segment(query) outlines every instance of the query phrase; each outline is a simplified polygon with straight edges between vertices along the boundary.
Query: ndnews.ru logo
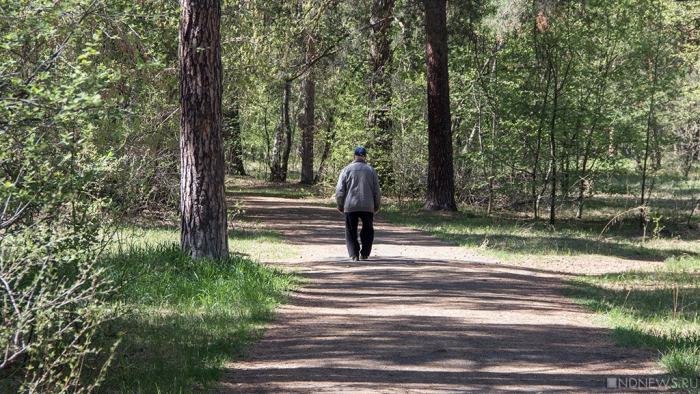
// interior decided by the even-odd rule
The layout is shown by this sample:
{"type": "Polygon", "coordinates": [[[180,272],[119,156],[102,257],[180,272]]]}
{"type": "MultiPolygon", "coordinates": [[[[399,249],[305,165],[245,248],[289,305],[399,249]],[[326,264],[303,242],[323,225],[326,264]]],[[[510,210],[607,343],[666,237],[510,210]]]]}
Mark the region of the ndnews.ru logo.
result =
{"type": "Polygon", "coordinates": [[[671,378],[623,377],[613,377],[611,378],[607,378],[607,388],[649,388],[682,389],[697,389],[700,385],[699,378],[671,378]]]}

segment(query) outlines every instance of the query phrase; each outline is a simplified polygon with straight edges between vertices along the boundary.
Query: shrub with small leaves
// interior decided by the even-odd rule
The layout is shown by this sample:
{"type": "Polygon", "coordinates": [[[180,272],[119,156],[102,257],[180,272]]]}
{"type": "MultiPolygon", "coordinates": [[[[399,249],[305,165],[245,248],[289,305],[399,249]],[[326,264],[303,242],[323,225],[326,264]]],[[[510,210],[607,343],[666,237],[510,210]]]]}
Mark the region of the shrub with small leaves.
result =
{"type": "Polygon", "coordinates": [[[0,352],[0,392],[44,393],[91,392],[100,382],[113,353],[116,341],[103,338],[100,329],[114,315],[103,303],[113,286],[94,265],[102,248],[110,203],[102,189],[101,181],[115,166],[114,154],[105,138],[116,129],[114,85],[119,79],[119,72],[104,62],[96,61],[104,36],[98,27],[97,16],[106,4],[99,0],[68,0],[59,2],[39,0],[29,2],[0,0],[0,119],[0,352]]]}

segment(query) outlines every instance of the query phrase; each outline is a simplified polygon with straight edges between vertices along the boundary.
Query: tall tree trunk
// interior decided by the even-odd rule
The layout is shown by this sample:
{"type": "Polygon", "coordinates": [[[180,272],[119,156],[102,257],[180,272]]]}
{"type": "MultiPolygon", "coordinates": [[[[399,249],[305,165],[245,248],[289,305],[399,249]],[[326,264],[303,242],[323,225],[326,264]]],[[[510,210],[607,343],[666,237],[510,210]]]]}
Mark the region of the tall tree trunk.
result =
{"type": "Polygon", "coordinates": [[[181,0],[181,16],[179,36],[180,92],[181,207],[181,248],[195,258],[207,258],[220,259],[228,257],[227,214],[224,185],[225,167],[222,144],[222,71],[220,47],[220,25],[221,9],[219,0],[181,0]]]}
{"type": "Polygon", "coordinates": [[[429,152],[428,177],[426,199],[424,209],[433,210],[457,210],[454,196],[455,190],[454,179],[452,137],[450,113],[447,33],[446,20],[446,0],[424,0],[426,17],[426,34],[427,40],[426,53],[428,92],[428,116],[429,152]]]}
{"type": "Polygon", "coordinates": [[[550,216],[549,220],[550,224],[555,224],[556,204],[557,180],[557,160],[555,124],[556,126],[558,99],[559,93],[557,81],[558,77],[558,73],[554,73],[554,88],[552,110],[552,114],[550,122],[550,141],[551,179],[550,202],[550,216]]]}
{"type": "MultiPolygon", "coordinates": [[[[539,219],[539,212],[542,193],[538,193],[537,190],[538,182],[537,184],[538,171],[542,146],[542,136],[545,125],[547,108],[549,103],[549,95],[551,86],[552,76],[551,68],[548,62],[545,72],[544,79],[546,81],[544,91],[544,96],[539,116],[538,128],[537,129],[535,150],[534,155],[534,160],[531,173],[532,185],[531,189],[532,197],[533,219],[539,219]]],[[[539,48],[537,39],[538,35],[538,31],[535,26],[533,29],[534,44],[533,44],[536,50],[539,48]]],[[[542,81],[540,81],[540,86],[542,86],[542,81]]]]}
{"type": "Polygon", "coordinates": [[[225,150],[225,159],[230,173],[246,176],[246,174],[242,158],[242,144],[241,135],[240,112],[240,107],[237,101],[232,106],[224,117],[224,128],[223,132],[225,140],[228,140],[230,147],[225,150]]]}
{"type": "Polygon", "coordinates": [[[315,121],[315,94],[314,67],[312,63],[315,56],[315,40],[312,34],[308,34],[307,39],[307,44],[306,61],[308,68],[306,72],[304,80],[305,102],[304,124],[302,146],[302,161],[301,178],[300,182],[306,184],[312,184],[314,181],[314,143],[315,121]]]}
{"type": "Polygon", "coordinates": [[[369,103],[368,125],[370,140],[368,146],[371,150],[373,166],[377,169],[382,189],[388,190],[393,183],[393,171],[392,158],[393,136],[391,114],[392,89],[391,84],[391,67],[393,55],[390,44],[389,29],[391,25],[394,0],[374,0],[372,5],[369,58],[370,64],[369,93],[369,103]]]}
{"type": "Polygon", "coordinates": [[[325,167],[328,159],[330,155],[332,145],[335,140],[336,133],[336,129],[334,126],[334,116],[335,109],[330,109],[328,116],[327,127],[323,152],[321,157],[318,171],[316,173],[315,181],[316,183],[320,182],[325,171],[325,167]]]}
{"type": "Polygon", "coordinates": [[[606,68],[603,77],[602,85],[597,89],[596,96],[596,109],[590,129],[586,137],[580,171],[579,182],[579,187],[577,201],[577,208],[576,219],[582,219],[585,193],[587,189],[586,178],[587,178],[588,162],[591,152],[593,144],[593,137],[598,127],[598,123],[602,112],[604,98],[607,90],[607,80],[612,61],[607,61],[606,68]]]}
{"type": "Polygon", "coordinates": [[[276,129],[274,138],[273,142],[272,153],[272,160],[270,164],[270,176],[269,178],[270,182],[284,182],[282,171],[282,157],[281,157],[283,148],[282,145],[284,141],[283,127],[281,123],[276,129]]]}
{"type": "Polygon", "coordinates": [[[556,123],[558,115],[558,100],[564,87],[565,87],[571,65],[570,59],[563,71],[559,68],[560,64],[553,63],[562,55],[554,56],[551,52],[549,56],[551,63],[551,69],[553,73],[553,77],[554,87],[552,105],[552,114],[550,120],[550,143],[551,173],[550,208],[550,224],[555,224],[556,215],[557,177],[557,165],[558,159],[557,155],[556,134],[556,123]]]}
{"type": "Polygon", "coordinates": [[[289,118],[288,108],[289,106],[289,91],[287,87],[289,82],[285,81],[285,86],[283,92],[282,102],[280,116],[280,123],[276,130],[273,142],[272,155],[272,160],[270,166],[270,182],[286,182],[286,172],[283,167],[283,154],[285,139],[285,131],[288,126],[289,118]]]}
{"type": "Polygon", "coordinates": [[[286,182],[288,171],[288,166],[292,143],[292,127],[290,121],[290,110],[291,88],[292,80],[285,80],[282,114],[282,121],[286,139],[286,142],[284,150],[282,154],[282,166],[281,171],[282,177],[282,181],[286,182]]]}
{"type": "MultiPolygon", "coordinates": [[[[646,133],[642,172],[641,198],[640,205],[644,205],[648,202],[646,196],[647,191],[648,163],[650,155],[651,143],[651,135],[654,131],[656,127],[655,108],[656,91],[658,71],[658,62],[660,42],[660,33],[656,44],[652,72],[653,72],[649,108],[647,116],[646,133]]],[[[641,219],[642,225],[645,225],[646,218],[643,213],[641,219]]]]}
{"type": "Polygon", "coordinates": [[[487,214],[489,217],[492,213],[494,202],[494,180],[496,176],[496,139],[498,135],[499,123],[499,107],[497,85],[497,74],[498,70],[497,65],[497,52],[494,51],[490,82],[493,87],[492,98],[492,116],[490,150],[488,184],[488,191],[487,214]]]}

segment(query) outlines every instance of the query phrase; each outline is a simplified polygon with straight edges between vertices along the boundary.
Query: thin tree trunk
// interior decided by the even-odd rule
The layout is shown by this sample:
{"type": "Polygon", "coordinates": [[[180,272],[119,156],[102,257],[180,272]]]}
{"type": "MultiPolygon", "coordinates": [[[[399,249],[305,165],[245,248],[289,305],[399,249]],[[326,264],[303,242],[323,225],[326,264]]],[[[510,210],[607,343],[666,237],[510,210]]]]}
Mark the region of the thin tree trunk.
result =
{"type": "MultiPolygon", "coordinates": [[[[647,201],[646,197],[648,170],[648,161],[650,154],[650,144],[651,134],[655,128],[655,118],[654,114],[655,108],[655,98],[657,79],[657,73],[660,39],[660,37],[657,41],[655,57],[654,56],[653,65],[652,88],[650,98],[649,109],[647,118],[646,133],[645,148],[643,161],[642,174],[641,197],[640,205],[644,205],[647,201]]],[[[644,227],[646,222],[646,218],[644,214],[642,214],[641,222],[644,227]]]]}
{"type": "Polygon", "coordinates": [[[448,58],[446,15],[446,0],[425,0],[426,26],[427,43],[426,48],[428,95],[428,138],[429,152],[428,175],[426,199],[424,209],[433,210],[457,210],[454,196],[455,190],[454,179],[452,136],[450,112],[448,58]]]}
{"type": "Polygon", "coordinates": [[[537,193],[537,174],[542,146],[542,133],[544,128],[546,111],[548,104],[550,85],[551,87],[551,74],[549,66],[546,72],[546,82],[545,93],[540,114],[540,121],[538,127],[536,139],[536,144],[534,160],[532,172],[532,187],[533,209],[533,218],[538,220],[539,216],[540,202],[542,193],[537,193]]]}
{"type": "Polygon", "coordinates": [[[542,199],[543,199],[551,178],[552,171],[551,164],[551,160],[548,167],[547,172],[542,182],[541,188],[538,195],[537,196],[538,206],[539,206],[542,199]]]}
{"type": "Polygon", "coordinates": [[[590,156],[593,142],[593,137],[597,128],[602,109],[602,102],[607,89],[607,80],[611,62],[608,62],[603,77],[604,79],[601,86],[598,90],[596,100],[597,100],[596,111],[590,130],[587,136],[581,165],[578,196],[577,201],[577,208],[576,219],[582,219],[584,200],[584,195],[586,188],[585,182],[586,182],[587,171],[589,156],[590,156]]]}
{"type": "Polygon", "coordinates": [[[562,90],[565,86],[571,64],[569,61],[563,73],[560,78],[560,73],[557,69],[555,64],[551,65],[554,77],[554,91],[552,107],[552,115],[550,121],[550,146],[551,166],[552,170],[551,183],[550,220],[550,224],[554,224],[556,219],[556,213],[557,171],[557,156],[556,133],[556,123],[558,112],[558,99],[562,90]]]}
{"type": "Polygon", "coordinates": [[[492,134],[490,147],[491,153],[489,161],[490,173],[489,172],[487,215],[491,215],[493,207],[494,193],[494,179],[496,175],[496,154],[495,150],[499,124],[498,92],[496,91],[497,85],[497,53],[494,51],[493,63],[491,73],[491,83],[494,88],[494,91],[492,95],[493,99],[492,122],[491,128],[492,134]]]}
{"type": "Polygon", "coordinates": [[[306,184],[312,184],[314,180],[313,172],[314,170],[314,157],[315,109],[315,83],[314,79],[315,71],[312,63],[316,53],[315,46],[315,39],[310,33],[307,37],[307,43],[306,62],[309,66],[306,72],[304,80],[305,102],[304,125],[302,145],[302,159],[301,178],[300,182],[306,184]]]}
{"type": "Polygon", "coordinates": [[[390,44],[389,29],[391,25],[394,0],[374,0],[372,7],[369,58],[370,62],[368,126],[370,138],[368,146],[371,150],[372,160],[373,165],[377,171],[382,189],[388,189],[394,183],[392,159],[393,141],[392,121],[390,116],[392,95],[391,80],[391,67],[393,55],[390,44]]]}
{"type": "Polygon", "coordinates": [[[282,121],[286,139],[285,147],[282,156],[282,166],[281,171],[282,177],[282,181],[286,182],[288,174],[288,166],[292,143],[292,128],[290,120],[290,110],[291,88],[291,83],[290,79],[285,81],[282,115],[283,116],[282,121]]]}
{"type": "Polygon", "coordinates": [[[334,109],[330,109],[328,116],[327,127],[324,146],[323,153],[321,157],[318,171],[316,173],[315,181],[316,183],[320,182],[325,171],[325,166],[330,155],[332,145],[335,140],[336,130],[334,127],[334,109]]]}
{"type": "Polygon", "coordinates": [[[288,112],[289,99],[287,86],[288,82],[285,82],[285,86],[283,93],[280,116],[280,123],[276,130],[273,142],[272,159],[270,166],[270,182],[286,182],[286,171],[283,171],[283,150],[287,147],[283,147],[285,140],[285,130],[287,126],[289,117],[288,112]]]}
{"type": "Polygon", "coordinates": [[[555,223],[556,202],[557,181],[557,167],[556,144],[555,126],[556,122],[558,98],[557,80],[557,76],[555,73],[554,82],[555,87],[553,99],[553,107],[550,125],[550,146],[551,174],[550,207],[550,225],[555,223]]]}
{"type": "Polygon", "coordinates": [[[226,150],[225,158],[230,172],[239,175],[245,176],[246,174],[242,158],[241,124],[240,121],[240,107],[236,101],[230,109],[224,119],[224,139],[228,139],[230,144],[230,148],[226,150]]]}
{"type": "Polygon", "coordinates": [[[273,142],[272,156],[272,160],[270,164],[270,176],[269,178],[270,182],[284,182],[282,174],[282,160],[281,156],[282,152],[282,144],[284,141],[284,137],[282,125],[279,125],[275,132],[275,136],[273,142]]]}
{"type": "Polygon", "coordinates": [[[586,188],[586,173],[592,140],[592,137],[596,126],[597,120],[597,115],[594,123],[587,137],[586,145],[582,159],[581,168],[581,174],[579,182],[579,187],[577,201],[577,208],[576,219],[582,219],[582,215],[584,202],[584,196],[586,188]]]}
{"type": "Polygon", "coordinates": [[[224,187],[225,169],[222,141],[222,71],[220,45],[220,25],[221,9],[219,0],[181,0],[181,16],[179,37],[180,87],[180,111],[181,115],[180,132],[181,167],[181,248],[195,258],[223,259],[228,257],[227,212],[224,187]]]}

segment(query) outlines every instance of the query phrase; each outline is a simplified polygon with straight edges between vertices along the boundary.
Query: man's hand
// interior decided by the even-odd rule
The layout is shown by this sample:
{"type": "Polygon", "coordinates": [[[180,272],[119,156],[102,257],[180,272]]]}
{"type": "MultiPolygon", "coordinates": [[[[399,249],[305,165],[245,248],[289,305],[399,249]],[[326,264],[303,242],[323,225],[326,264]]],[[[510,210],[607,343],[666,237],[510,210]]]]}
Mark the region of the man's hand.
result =
{"type": "Polygon", "coordinates": [[[373,210],[374,214],[376,214],[379,210],[379,208],[376,208],[373,210]]]}
{"type": "Polygon", "coordinates": [[[342,213],[340,214],[344,213],[344,209],[342,208],[338,208],[338,212],[342,213]]]}

